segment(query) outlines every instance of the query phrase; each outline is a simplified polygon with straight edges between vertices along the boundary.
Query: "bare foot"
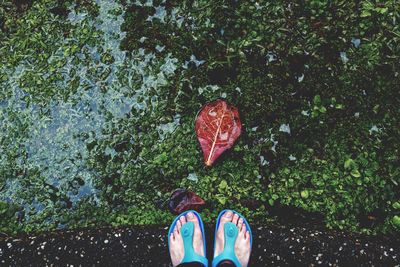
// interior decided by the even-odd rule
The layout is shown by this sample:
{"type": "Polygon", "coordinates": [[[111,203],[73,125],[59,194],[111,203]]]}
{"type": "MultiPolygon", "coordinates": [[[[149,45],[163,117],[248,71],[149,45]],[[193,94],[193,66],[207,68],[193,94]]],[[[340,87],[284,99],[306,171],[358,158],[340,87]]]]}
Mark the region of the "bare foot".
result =
{"type": "Polygon", "coordinates": [[[182,236],[180,231],[182,227],[186,222],[190,221],[194,223],[193,244],[194,251],[201,256],[205,256],[204,251],[203,240],[201,231],[198,219],[191,211],[184,216],[181,216],[177,222],[173,232],[170,236],[170,254],[173,266],[176,266],[180,264],[184,256],[184,245],[182,236]]]}
{"type": "Polygon", "coordinates": [[[222,252],[224,248],[224,227],[223,227],[226,222],[231,222],[237,225],[239,231],[235,243],[235,254],[241,264],[242,267],[244,267],[248,265],[250,254],[251,245],[250,242],[250,234],[248,230],[247,232],[246,226],[243,219],[238,214],[234,214],[232,211],[228,211],[221,217],[219,226],[217,232],[216,237],[214,258],[218,256],[222,252]]]}

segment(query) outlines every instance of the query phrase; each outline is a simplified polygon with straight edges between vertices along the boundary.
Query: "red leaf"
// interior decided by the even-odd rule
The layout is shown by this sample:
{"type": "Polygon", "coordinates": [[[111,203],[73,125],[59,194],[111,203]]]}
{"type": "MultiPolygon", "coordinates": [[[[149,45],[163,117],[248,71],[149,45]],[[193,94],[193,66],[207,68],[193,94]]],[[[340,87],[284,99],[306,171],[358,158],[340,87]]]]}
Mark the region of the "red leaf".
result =
{"type": "Polygon", "coordinates": [[[241,124],[238,111],[236,107],[230,106],[223,100],[216,100],[216,101],[206,104],[200,111],[196,119],[195,128],[199,142],[203,151],[204,159],[206,165],[211,166],[216,159],[226,150],[232,147],[234,143],[241,133],[241,124]]]}
{"type": "Polygon", "coordinates": [[[202,206],[205,205],[205,201],[193,192],[185,189],[176,189],[172,194],[169,201],[168,206],[171,212],[175,214],[179,214],[185,211],[190,210],[194,210],[199,211],[202,206]]]}

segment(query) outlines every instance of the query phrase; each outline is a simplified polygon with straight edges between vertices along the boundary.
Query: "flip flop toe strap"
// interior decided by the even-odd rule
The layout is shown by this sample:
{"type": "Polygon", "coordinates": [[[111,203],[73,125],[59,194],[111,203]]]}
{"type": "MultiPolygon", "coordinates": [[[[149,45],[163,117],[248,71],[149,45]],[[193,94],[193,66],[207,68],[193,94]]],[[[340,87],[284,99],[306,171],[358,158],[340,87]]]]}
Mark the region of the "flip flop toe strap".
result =
{"type": "Polygon", "coordinates": [[[198,262],[204,265],[204,266],[208,266],[208,260],[204,257],[198,254],[194,251],[193,244],[194,223],[192,222],[187,222],[182,226],[181,230],[181,234],[183,239],[184,245],[184,257],[181,262],[181,264],[184,263],[198,262]]]}
{"type": "Polygon", "coordinates": [[[233,263],[236,267],[240,267],[241,265],[235,254],[234,249],[236,238],[238,234],[238,229],[236,225],[231,222],[228,222],[224,224],[224,236],[225,240],[224,249],[222,253],[215,258],[214,259],[212,263],[212,267],[216,267],[219,264],[224,261],[229,261],[233,263]]]}

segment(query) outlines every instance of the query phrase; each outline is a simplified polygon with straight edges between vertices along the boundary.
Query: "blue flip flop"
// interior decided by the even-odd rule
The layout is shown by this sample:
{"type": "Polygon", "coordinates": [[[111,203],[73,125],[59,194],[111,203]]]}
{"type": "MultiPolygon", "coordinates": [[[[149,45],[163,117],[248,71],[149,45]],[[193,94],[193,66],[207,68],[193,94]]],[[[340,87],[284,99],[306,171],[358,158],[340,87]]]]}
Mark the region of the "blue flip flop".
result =
{"type": "MultiPolygon", "coordinates": [[[[181,232],[184,244],[184,256],[180,264],[187,263],[197,262],[202,264],[206,267],[208,267],[208,261],[206,257],[200,255],[195,252],[193,247],[193,243],[194,223],[189,221],[182,225],[181,232]]],[[[182,213],[175,218],[171,225],[169,229],[168,236],[168,246],[170,249],[170,236],[173,231],[177,221],[178,221],[181,216],[186,216],[187,213],[192,212],[198,219],[202,234],[204,250],[206,253],[206,244],[204,226],[202,220],[200,216],[197,212],[193,210],[189,210],[182,213]]]]}
{"type": "MultiPolygon", "coordinates": [[[[214,258],[212,262],[212,267],[215,267],[219,264],[224,261],[229,261],[233,263],[236,267],[240,267],[241,265],[234,251],[234,247],[237,235],[238,235],[238,229],[235,224],[231,222],[224,223],[224,241],[225,239],[224,249],[221,254],[214,258]]],[[[216,226],[215,231],[215,236],[216,236],[220,222],[221,217],[228,211],[232,211],[233,215],[235,214],[239,215],[239,218],[243,218],[244,222],[246,226],[246,230],[249,231],[250,237],[250,250],[252,246],[252,234],[250,226],[245,218],[239,213],[233,210],[224,210],[220,212],[218,217],[216,226]]],[[[215,248],[215,240],[214,242],[214,250],[215,248]]]]}

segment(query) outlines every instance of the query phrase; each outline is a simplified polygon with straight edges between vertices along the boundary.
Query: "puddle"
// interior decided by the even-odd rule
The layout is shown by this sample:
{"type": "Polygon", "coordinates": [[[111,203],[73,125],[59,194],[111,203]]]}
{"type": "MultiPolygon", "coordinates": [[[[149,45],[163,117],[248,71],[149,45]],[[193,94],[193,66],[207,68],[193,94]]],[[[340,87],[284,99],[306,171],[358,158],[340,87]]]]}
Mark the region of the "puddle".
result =
{"type": "MultiPolygon", "coordinates": [[[[62,25],[70,33],[63,37],[56,33],[48,32],[51,45],[44,44],[43,51],[48,54],[48,62],[51,71],[42,68],[42,62],[33,53],[19,61],[15,67],[7,66],[1,67],[1,72],[7,76],[0,85],[6,92],[0,103],[0,132],[2,136],[0,167],[4,176],[0,185],[0,201],[15,204],[21,207],[26,222],[39,220],[42,212],[47,211],[50,216],[46,221],[49,225],[58,222],[57,228],[66,226],[57,217],[56,208],[68,206],[73,209],[83,198],[96,207],[103,204],[98,189],[95,185],[95,180],[102,177],[88,162],[94,158],[89,148],[91,143],[112,142],[113,137],[110,131],[118,126],[118,122],[128,119],[133,109],[136,116],[135,121],[140,121],[141,116],[147,116],[158,104],[163,96],[157,95],[158,89],[168,84],[168,80],[174,76],[178,67],[184,64],[167,52],[162,57],[141,49],[129,52],[121,50],[120,45],[126,34],[120,29],[124,19],[125,6],[109,1],[98,0],[92,5],[97,11],[97,17],[89,11],[74,4],[68,6],[67,15],[46,21],[43,28],[52,28],[51,23],[62,25]],[[43,95],[39,98],[28,90],[24,90],[24,79],[40,80],[40,75],[45,79],[39,85],[52,87],[49,94],[43,95]],[[79,40],[84,33],[87,40],[79,40]],[[54,76],[59,77],[48,82],[54,76]]],[[[179,125],[180,114],[176,113],[171,119],[160,124],[155,128],[161,141],[179,125]]],[[[163,21],[166,15],[165,8],[155,7],[156,13],[148,19],[163,21]]],[[[102,152],[106,156],[115,157],[120,153],[108,145],[102,152]]],[[[198,64],[204,63],[193,56],[190,60],[198,64]]],[[[129,143],[135,143],[134,138],[129,138],[129,143]]],[[[153,4],[149,0],[146,5],[153,4]]]]}

